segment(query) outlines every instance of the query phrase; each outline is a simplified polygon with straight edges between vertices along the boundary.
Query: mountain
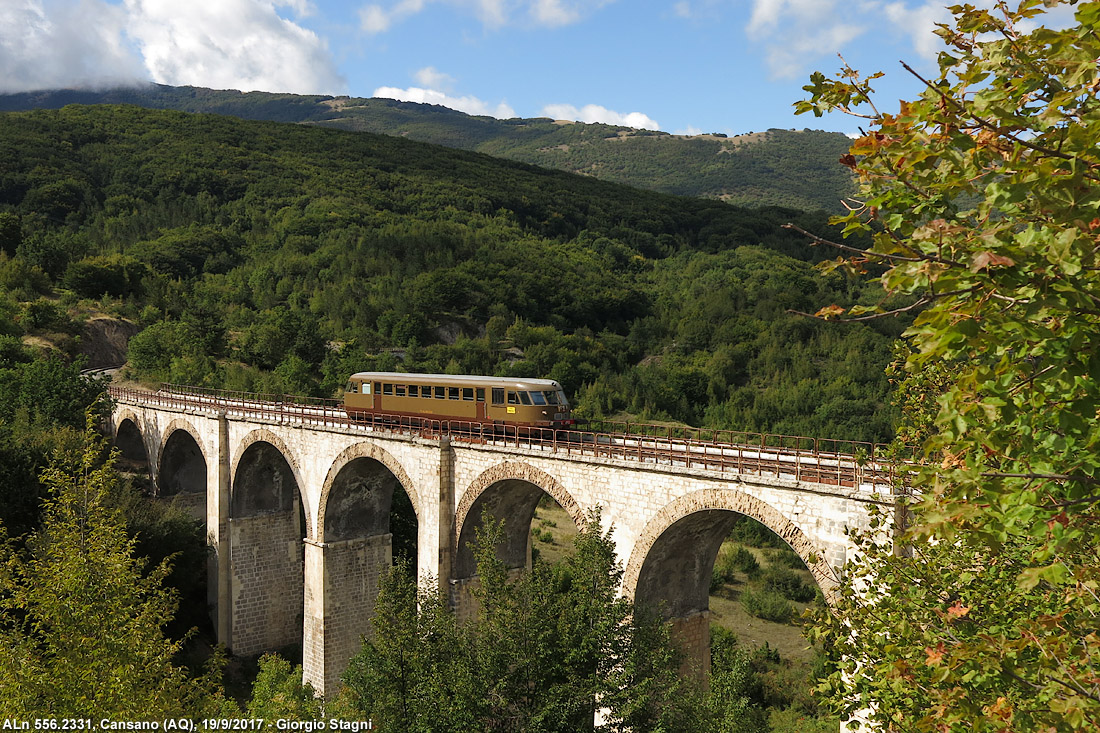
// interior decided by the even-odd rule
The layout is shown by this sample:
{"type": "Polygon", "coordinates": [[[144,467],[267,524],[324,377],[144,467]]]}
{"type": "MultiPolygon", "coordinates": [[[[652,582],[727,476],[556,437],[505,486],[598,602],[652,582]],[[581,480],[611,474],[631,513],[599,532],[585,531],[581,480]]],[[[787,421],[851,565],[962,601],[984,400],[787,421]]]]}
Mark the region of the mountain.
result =
{"type": "Polygon", "coordinates": [[[851,141],[841,133],[771,129],[730,137],[718,134],[687,136],[609,125],[557,121],[545,118],[499,120],[491,117],[473,116],[444,107],[376,98],[313,96],[151,85],[100,91],[58,90],[0,95],[0,111],[60,108],[68,104],[132,104],[149,108],[228,115],[246,119],[296,123],[391,135],[467,150],[671,194],[718,199],[734,204],[751,206],[776,205],[805,210],[841,211],[840,201],[855,191],[849,171],[837,162],[847,151],[851,141]]]}

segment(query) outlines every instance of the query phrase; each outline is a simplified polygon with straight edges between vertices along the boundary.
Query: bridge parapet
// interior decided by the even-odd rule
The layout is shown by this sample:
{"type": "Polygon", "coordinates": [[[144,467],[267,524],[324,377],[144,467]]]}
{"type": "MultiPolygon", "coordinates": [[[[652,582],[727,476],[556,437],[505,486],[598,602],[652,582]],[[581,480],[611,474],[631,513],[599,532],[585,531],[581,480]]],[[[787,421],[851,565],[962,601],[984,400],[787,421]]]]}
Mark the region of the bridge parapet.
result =
{"type": "Polygon", "coordinates": [[[793,480],[797,482],[888,495],[905,491],[910,464],[893,445],[786,435],[633,423],[594,422],[589,429],[522,428],[518,426],[380,414],[351,420],[338,400],[238,392],[169,384],[158,392],[112,387],[110,393],[115,402],[226,414],[230,418],[339,431],[351,434],[391,434],[435,439],[446,437],[456,443],[536,450],[562,455],[635,461],[659,468],[663,466],[793,480]]]}

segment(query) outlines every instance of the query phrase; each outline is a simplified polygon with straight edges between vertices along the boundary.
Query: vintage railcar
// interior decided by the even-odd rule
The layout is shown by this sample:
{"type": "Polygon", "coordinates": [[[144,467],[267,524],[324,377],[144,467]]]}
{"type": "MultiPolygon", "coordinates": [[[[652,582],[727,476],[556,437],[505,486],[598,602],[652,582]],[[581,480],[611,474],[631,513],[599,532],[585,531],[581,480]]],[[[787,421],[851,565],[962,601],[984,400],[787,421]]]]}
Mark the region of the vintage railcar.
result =
{"type": "Polygon", "coordinates": [[[574,424],[569,404],[561,386],[554,380],[510,378],[466,375],[424,374],[382,372],[362,372],[351,375],[344,393],[344,407],[350,419],[369,419],[379,415],[462,421],[534,427],[566,427],[574,424]]]}

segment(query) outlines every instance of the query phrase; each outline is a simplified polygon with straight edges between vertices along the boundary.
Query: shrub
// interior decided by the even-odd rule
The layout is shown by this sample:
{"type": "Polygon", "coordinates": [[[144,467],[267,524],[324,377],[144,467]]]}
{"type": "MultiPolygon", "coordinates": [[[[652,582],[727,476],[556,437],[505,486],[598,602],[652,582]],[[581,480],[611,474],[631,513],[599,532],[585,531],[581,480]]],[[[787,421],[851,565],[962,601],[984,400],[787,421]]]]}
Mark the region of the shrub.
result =
{"type": "Polygon", "coordinates": [[[24,308],[22,322],[27,330],[37,329],[41,330],[48,329],[63,329],[71,325],[67,315],[54,303],[45,299],[39,299],[26,304],[24,308]]]}
{"type": "Polygon", "coordinates": [[[754,577],[760,572],[760,566],[754,554],[742,546],[737,546],[731,555],[731,562],[736,569],[744,573],[750,577],[754,577]]]}
{"type": "Polygon", "coordinates": [[[753,547],[764,548],[783,548],[787,547],[786,543],[777,535],[761,523],[747,516],[739,516],[728,536],[729,540],[753,547]]]}
{"type": "Polygon", "coordinates": [[[796,609],[789,601],[779,594],[773,591],[766,590],[754,593],[750,590],[746,590],[741,595],[741,602],[745,611],[752,616],[777,623],[788,623],[794,616],[796,609]]]}
{"type": "Polygon", "coordinates": [[[806,569],[806,565],[799,555],[790,549],[785,549],[775,554],[771,559],[772,564],[781,565],[796,570],[806,569]]]}
{"type": "Polygon", "coordinates": [[[812,601],[816,593],[815,589],[804,581],[798,574],[791,570],[781,567],[773,566],[764,571],[763,580],[765,590],[777,593],[787,599],[800,602],[807,602],[812,601]]]}

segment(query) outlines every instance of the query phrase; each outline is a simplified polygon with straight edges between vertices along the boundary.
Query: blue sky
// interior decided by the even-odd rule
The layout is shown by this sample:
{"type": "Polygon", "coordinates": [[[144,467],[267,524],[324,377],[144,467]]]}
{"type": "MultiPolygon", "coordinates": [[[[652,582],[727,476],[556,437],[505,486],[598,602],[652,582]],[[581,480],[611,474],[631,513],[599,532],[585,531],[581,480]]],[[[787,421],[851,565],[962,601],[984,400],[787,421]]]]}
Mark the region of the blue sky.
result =
{"type": "Polygon", "coordinates": [[[839,67],[838,53],[859,70],[888,72],[877,85],[886,110],[920,90],[897,63],[901,58],[931,73],[939,41],[932,33],[933,22],[948,17],[941,3],[922,0],[0,0],[0,92],[62,87],[98,87],[143,81],[233,89],[391,97],[437,103],[475,114],[602,121],[688,134],[705,132],[742,133],[776,127],[856,131],[856,121],[836,115],[821,119],[793,114],[792,106],[815,68],[830,73],[839,67]]]}

